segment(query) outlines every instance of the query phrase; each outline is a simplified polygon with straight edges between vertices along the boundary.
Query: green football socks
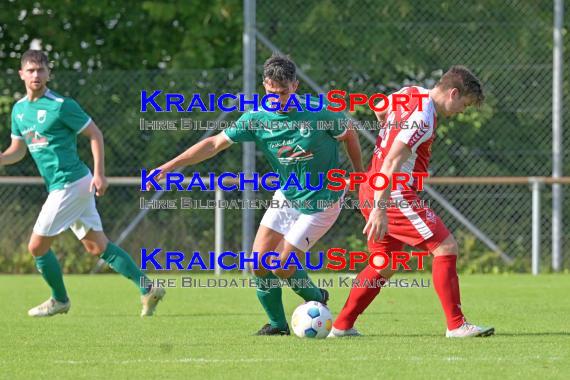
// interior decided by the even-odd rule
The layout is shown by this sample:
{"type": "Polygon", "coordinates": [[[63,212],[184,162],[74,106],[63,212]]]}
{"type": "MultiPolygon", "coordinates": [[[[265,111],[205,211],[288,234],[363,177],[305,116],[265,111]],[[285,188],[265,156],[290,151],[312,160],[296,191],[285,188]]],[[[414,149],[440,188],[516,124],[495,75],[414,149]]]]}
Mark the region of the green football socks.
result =
{"type": "Polygon", "coordinates": [[[105,251],[100,257],[114,270],[130,280],[137,286],[143,295],[147,293],[150,289],[149,287],[141,286],[141,278],[144,278],[143,284],[145,284],[148,277],[138,267],[128,253],[118,246],[111,242],[109,242],[105,251]]]}
{"type": "Polygon", "coordinates": [[[282,289],[280,286],[280,279],[272,273],[270,272],[265,276],[261,277],[259,276],[255,276],[257,288],[257,296],[270,320],[271,327],[282,328],[286,328],[287,322],[282,301],[282,289]]]}
{"type": "Polygon", "coordinates": [[[56,301],[64,303],[68,301],[67,293],[64,285],[62,271],[59,263],[53,251],[50,249],[45,255],[41,256],[35,257],[35,261],[36,267],[46,282],[50,287],[52,291],[52,296],[56,301]]]}
{"type": "Polygon", "coordinates": [[[305,270],[298,268],[296,271],[288,280],[291,287],[294,292],[301,297],[306,301],[316,301],[321,302],[323,297],[321,291],[313,282],[310,278],[305,270]]]}

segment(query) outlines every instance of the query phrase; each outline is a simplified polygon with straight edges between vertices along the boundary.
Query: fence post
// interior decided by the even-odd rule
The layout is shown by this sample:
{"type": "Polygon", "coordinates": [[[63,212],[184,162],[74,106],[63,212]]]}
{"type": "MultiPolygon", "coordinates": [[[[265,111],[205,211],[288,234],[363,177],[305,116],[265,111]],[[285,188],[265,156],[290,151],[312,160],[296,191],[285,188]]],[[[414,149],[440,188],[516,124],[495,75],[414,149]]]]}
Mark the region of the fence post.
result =
{"type": "Polygon", "coordinates": [[[215,259],[216,257],[215,275],[217,276],[221,275],[221,268],[218,264],[218,259],[224,249],[224,208],[220,206],[221,202],[224,198],[224,191],[216,182],[215,189],[215,205],[216,203],[215,212],[215,259]]]}
{"type": "MultiPolygon", "coordinates": [[[[563,175],[562,138],[563,76],[563,15],[564,11],[563,0],[554,0],[554,7],[553,50],[553,92],[552,115],[552,177],[559,178],[563,175]]],[[[556,183],[552,185],[552,269],[556,272],[560,271],[562,264],[562,239],[563,223],[562,219],[563,197],[561,184],[556,183]]]]}
{"type": "Polygon", "coordinates": [[[540,242],[541,236],[540,232],[541,214],[541,206],[540,202],[542,183],[541,179],[534,177],[529,177],[529,182],[531,183],[532,195],[532,275],[538,275],[540,267],[540,242]]]}
{"type": "MultiPolygon", "coordinates": [[[[243,44],[243,69],[244,93],[247,100],[252,100],[255,89],[256,61],[256,38],[255,34],[256,6],[256,0],[244,0],[244,21],[243,44]]],[[[247,256],[252,250],[253,241],[255,234],[255,215],[254,210],[247,208],[242,210],[242,247],[247,256]]],[[[252,177],[255,170],[256,148],[254,142],[248,142],[244,144],[243,153],[243,172],[246,177],[252,177]]],[[[251,200],[256,197],[251,184],[247,184],[243,193],[243,200],[251,200]]],[[[248,273],[247,265],[244,274],[248,273]]]]}

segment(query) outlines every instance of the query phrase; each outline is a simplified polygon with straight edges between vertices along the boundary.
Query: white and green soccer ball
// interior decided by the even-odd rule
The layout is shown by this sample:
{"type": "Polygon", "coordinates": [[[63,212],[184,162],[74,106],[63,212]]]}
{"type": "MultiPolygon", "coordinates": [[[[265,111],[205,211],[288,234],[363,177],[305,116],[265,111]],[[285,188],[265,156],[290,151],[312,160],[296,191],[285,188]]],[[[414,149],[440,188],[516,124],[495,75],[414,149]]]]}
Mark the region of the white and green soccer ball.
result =
{"type": "Polygon", "coordinates": [[[326,338],[330,331],[332,326],[332,316],[328,308],[324,305],[315,301],[309,301],[297,307],[292,316],[292,329],[296,336],[303,338],[318,338],[316,339],[326,338]]]}

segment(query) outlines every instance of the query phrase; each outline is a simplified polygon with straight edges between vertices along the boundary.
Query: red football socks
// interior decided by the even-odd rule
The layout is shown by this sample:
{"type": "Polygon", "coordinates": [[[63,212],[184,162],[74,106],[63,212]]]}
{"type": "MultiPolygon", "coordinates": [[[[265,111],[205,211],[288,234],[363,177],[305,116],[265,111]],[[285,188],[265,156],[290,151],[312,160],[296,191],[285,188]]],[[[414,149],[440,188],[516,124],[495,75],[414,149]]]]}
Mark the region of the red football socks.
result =
{"type": "Polygon", "coordinates": [[[461,308],[459,284],[459,280],[457,275],[456,264],[457,256],[453,255],[448,255],[444,256],[437,256],[433,258],[432,273],[434,287],[442,305],[447,321],[447,328],[450,330],[460,327],[465,321],[461,308]]]}
{"type": "Polygon", "coordinates": [[[334,323],[334,327],[338,329],[345,330],[352,328],[358,316],[364,312],[364,311],[379,293],[381,289],[381,284],[377,283],[383,278],[375,269],[370,266],[367,266],[360,272],[356,278],[359,279],[359,286],[353,287],[350,292],[349,296],[343,308],[334,323]],[[368,283],[364,282],[368,279],[368,283]],[[371,283],[371,287],[367,285],[371,283]],[[364,283],[367,286],[363,287],[364,283]]]}

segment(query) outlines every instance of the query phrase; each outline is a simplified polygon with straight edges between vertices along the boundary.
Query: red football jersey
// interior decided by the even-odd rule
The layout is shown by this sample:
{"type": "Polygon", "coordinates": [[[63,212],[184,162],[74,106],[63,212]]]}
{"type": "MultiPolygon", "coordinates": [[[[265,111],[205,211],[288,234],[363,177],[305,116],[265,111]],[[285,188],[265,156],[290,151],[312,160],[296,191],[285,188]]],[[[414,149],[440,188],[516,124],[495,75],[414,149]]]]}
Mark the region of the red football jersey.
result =
{"type": "MultiPolygon", "coordinates": [[[[431,97],[422,98],[422,111],[419,111],[419,98],[411,98],[413,93],[429,93],[427,89],[415,86],[402,89],[389,97],[390,104],[386,114],[384,128],[380,128],[371,162],[366,172],[369,177],[374,174],[380,172],[383,162],[383,158],[387,156],[395,139],[401,141],[410,147],[412,153],[408,160],[402,164],[400,172],[410,174],[410,180],[407,185],[414,193],[417,188],[417,179],[411,177],[412,173],[427,173],[431,154],[431,145],[435,138],[435,132],[437,120],[434,102],[431,97]],[[407,111],[400,105],[393,109],[393,98],[395,94],[407,94],[410,98],[407,111]]],[[[365,182],[360,188],[361,198],[373,200],[375,191],[365,182]]],[[[398,183],[399,193],[404,194],[402,185],[398,183]]]]}

